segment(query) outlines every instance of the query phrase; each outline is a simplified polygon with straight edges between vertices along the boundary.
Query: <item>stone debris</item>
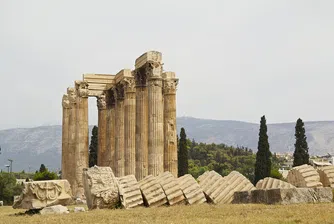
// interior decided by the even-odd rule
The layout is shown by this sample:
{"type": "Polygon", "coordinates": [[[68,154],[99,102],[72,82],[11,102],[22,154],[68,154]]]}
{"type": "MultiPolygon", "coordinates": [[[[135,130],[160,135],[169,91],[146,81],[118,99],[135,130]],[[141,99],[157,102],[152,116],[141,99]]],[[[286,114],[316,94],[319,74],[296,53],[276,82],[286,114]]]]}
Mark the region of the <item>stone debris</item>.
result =
{"type": "Polygon", "coordinates": [[[46,207],[41,210],[40,209],[40,214],[43,215],[60,214],[68,214],[69,212],[68,208],[64,206],[60,205],[56,205],[54,206],[46,207]]]}
{"type": "Polygon", "coordinates": [[[317,170],[319,174],[320,178],[320,182],[322,183],[324,187],[330,187],[334,188],[334,166],[324,166],[326,167],[321,167],[317,170]]]}
{"type": "Polygon", "coordinates": [[[238,172],[233,170],[230,174],[218,180],[217,183],[213,184],[212,187],[207,190],[208,194],[207,197],[211,199],[209,200],[215,204],[222,203],[230,203],[233,201],[234,197],[234,193],[238,191],[247,191],[255,189],[254,185],[244,176],[238,172]]]}
{"type": "Polygon", "coordinates": [[[294,188],[296,187],[291,184],[286,182],[275,178],[267,177],[263,179],[258,181],[256,185],[256,188],[259,189],[271,189],[278,188],[283,189],[294,188]]]}
{"type": "Polygon", "coordinates": [[[84,207],[75,207],[74,209],[74,213],[85,212],[86,211],[84,207]]]}
{"type": "Polygon", "coordinates": [[[295,167],[290,170],[287,177],[287,182],[297,187],[307,187],[312,188],[317,187],[321,187],[323,186],[321,182],[320,181],[320,177],[318,173],[312,166],[305,164],[304,165],[298,166],[295,167]]]}
{"type": "Polygon", "coordinates": [[[4,205],[3,201],[0,201],[0,206],[3,206],[4,205]]]}
{"type": "Polygon", "coordinates": [[[143,196],[144,202],[145,205],[149,207],[157,207],[163,205],[167,203],[167,199],[165,194],[164,191],[161,186],[158,182],[156,177],[153,177],[151,174],[140,181],[138,183],[143,196]]]}
{"type": "Polygon", "coordinates": [[[223,178],[221,175],[214,171],[208,171],[210,172],[205,172],[205,173],[198,177],[199,183],[200,186],[204,193],[206,197],[209,202],[212,202],[212,199],[210,198],[210,194],[215,188],[218,183],[219,185],[219,181],[223,179],[223,178]]]}
{"type": "Polygon", "coordinates": [[[80,205],[87,204],[86,200],[79,198],[78,197],[75,201],[76,206],[77,205],[80,205]]]}
{"type": "Polygon", "coordinates": [[[120,199],[123,207],[126,208],[133,208],[139,206],[143,204],[143,200],[141,191],[140,190],[139,185],[134,175],[130,175],[118,178],[119,189],[120,199]]]}
{"type": "Polygon", "coordinates": [[[169,205],[173,205],[177,204],[184,203],[185,198],[176,178],[168,171],[166,171],[157,177],[159,182],[163,189],[167,198],[168,202],[169,205]]]}
{"type": "Polygon", "coordinates": [[[83,174],[83,180],[86,199],[88,208],[90,209],[115,208],[119,205],[119,193],[117,181],[110,167],[101,167],[95,166],[90,168],[85,168],[83,174]]]}
{"type": "Polygon", "coordinates": [[[260,189],[256,190],[239,192],[235,192],[234,197],[233,203],[243,204],[248,203],[253,203],[276,204],[288,204],[309,203],[313,203],[332,202],[333,198],[332,188],[326,187],[322,187],[318,188],[300,188],[278,189],[260,189]]]}
{"type": "Polygon", "coordinates": [[[41,209],[45,207],[56,205],[65,205],[63,206],[69,205],[73,203],[70,184],[67,180],[47,180],[49,181],[44,181],[24,182],[23,184],[24,186],[21,195],[14,197],[14,201],[13,208],[15,209],[19,208],[24,209],[41,209]]]}
{"type": "Polygon", "coordinates": [[[186,174],[186,175],[179,177],[178,180],[179,185],[185,197],[188,204],[201,204],[207,201],[202,189],[195,179],[190,174],[186,174]]]}

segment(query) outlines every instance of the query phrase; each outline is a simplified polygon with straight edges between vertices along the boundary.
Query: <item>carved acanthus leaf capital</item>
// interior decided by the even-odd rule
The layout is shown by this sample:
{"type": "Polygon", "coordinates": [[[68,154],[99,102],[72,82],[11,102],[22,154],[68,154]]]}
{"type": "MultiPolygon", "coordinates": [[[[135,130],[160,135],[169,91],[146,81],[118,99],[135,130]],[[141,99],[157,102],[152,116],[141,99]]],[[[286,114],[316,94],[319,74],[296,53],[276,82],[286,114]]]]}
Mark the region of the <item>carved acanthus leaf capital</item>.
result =
{"type": "Polygon", "coordinates": [[[126,77],[128,78],[124,78],[123,82],[124,84],[125,92],[135,92],[135,82],[134,78],[126,77]]]}
{"type": "Polygon", "coordinates": [[[106,95],[104,94],[103,94],[97,97],[97,106],[99,110],[105,110],[107,107],[106,99],[106,95]]]}
{"type": "Polygon", "coordinates": [[[67,94],[64,94],[62,98],[62,107],[65,109],[70,109],[71,107],[70,108],[70,103],[69,98],[67,94]]]}
{"type": "Polygon", "coordinates": [[[124,84],[123,82],[119,82],[121,83],[117,83],[115,88],[114,89],[114,93],[117,100],[124,100],[125,91],[124,84]]]}
{"type": "Polygon", "coordinates": [[[77,94],[75,88],[71,87],[70,86],[67,90],[68,100],[69,98],[70,106],[72,106],[76,104],[76,102],[77,94]]]}
{"type": "Polygon", "coordinates": [[[162,83],[163,85],[162,80],[163,79],[151,79],[147,82],[150,84],[147,84],[151,87],[158,87],[162,88],[162,83]]]}
{"type": "Polygon", "coordinates": [[[81,97],[88,97],[88,83],[85,81],[75,81],[76,88],[78,92],[78,95],[81,97]]]}
{"type": "Polygon", "coordinates": [[[135,83],[137,87],[143,87],[147,86],[147,76],[145,70],[145,69],[146,68],[142,67],[140,68],[139,68],[133,71],[133,75],[135,80],[135,83]]]}
{"type": "Polygon", "coordinates": [[[145,72],[147,76],[149,79],[154,78],[161,78],[162,74],[162,64],[158,62],[150,61],[146,63],[145,72]]]}
{"type": "Polygon", "coordinates": [[[175,94],[177,89],[178,81],[180,80],[176,79],[165,79],[163,82],[163,93],[166,94],[175,94]]]}

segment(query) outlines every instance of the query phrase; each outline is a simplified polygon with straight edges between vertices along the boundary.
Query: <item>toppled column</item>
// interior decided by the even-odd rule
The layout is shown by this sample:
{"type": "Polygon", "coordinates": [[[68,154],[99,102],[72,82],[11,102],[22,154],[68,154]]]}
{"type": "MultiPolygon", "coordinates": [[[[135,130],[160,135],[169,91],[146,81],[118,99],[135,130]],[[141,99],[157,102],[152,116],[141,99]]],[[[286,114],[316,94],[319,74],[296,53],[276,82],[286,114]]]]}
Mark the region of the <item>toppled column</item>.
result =
{"type": "Polygon", "coordinates": [[[141,191],[140,190],[139,185],[134,175],[129,175],[122,177],[118,178],[119,189],[120,199],[123,207],[127,209],[137,207],[143,204],[143,200],[141,191]]]}
{"type": "Polygon", "coordinates": [[[147,75],[146,70],[143,63],[139,62],[140,58],[136,60],[136,69],[134,72],[135,85],[136,95],[136,128],[135,132],[136,138],[135,142],[136,164],[136,176],[137,180],[141,180],[148,175],[148,102],[147,75]]]}
{"type": "Polygon", "coordinates": [[[69,158],[69,153],[70,155],[69,148],[69,128],[70,106],[70,102],[68,98],[68,95],[63,95],[62,102],[63,113],[62,122],[62,160],[61,167],[62,175],[62,179],[67,179],[71,176],[68,175],[69,170],[71,169],[70,164],[71,158],[69,158]]]}
{"type": "Polygon", "coordinates": [[[116,109],[115,120],[116,118],[115,125],[115,154],[116,160],[115,175],[118,177],[124,176],[125,167],[124,160],[124,108],[124,84],[122,83],[118,83],[116,84],[115,93],[114,91],[116,98],[116,109]]]}
{"type": "Polygon", "coordinates": [[[108,166],[107,161],[108,158],[107,153],[108,153],[106,145],[107,141],[107,112],[106,98],[105,94],[103,94],[97,97],[98,117],[98,142],[97,165],[100,166],[108,166]]]}
{"type": "Polygon", "coordinates": [[[67,91],[69,102],[69,112],[68,143],[68,152],[66,156],[68,158],[67,163],[68,170],[65,169],[65,173],[63,174],[69,182],[72,190],[72,194],[75,195],[76,191],[77,191],[76,174],[77,167],[75,155],[77,144],[77,137],[76,139],[77,130],[76,132],[77,126],[77,112],[76,114],[77,106],[77,94],[75,88],[68,88],[67,91]]]}
{"type": "Polygon", "coordinates": [[[311,187],[309,188],[318,187],[322,187],[322,183],[320,181],[320,177],[318,173],[312,166],[305,164],[306,165],[297,166],[291,169],[288,174],[287,178],[287,182],[297,187],[311,187]]]}
{"type": "Polygon", "coordinates": [[[178,180],[179,185],[185,197],[188,204],[201,204],[207,201],[203,192],[196,180],[189,174],[186,174],[186,175],[179,177],[178,180]]]}
{"type": "Polygon", "coordinates": [[[164,105],[164,138],[165,136],[164,143],[164,171],[170,171],[174,176],[178,175],[177,138],[176,121],[176,91],[178,83],[178,79],[175,78],[175,72],[166,72],[162,74],[163,80],[163,93],[164,101],[163,99],[164,105]]]}
{"type": "Polygon", "coordinates": [[[82,178],[83,169],[88,167],[88,158],[89,138],[88,115],[88,86],[87,82],[81,81],[75,81],[75,85],[77,93],[77,126],[76,131],[77,145],[75,153],[76,168],[75,175],[77,187],[76,191],[74,194],[75,197],[84,198],[84,191],[83,187],[82,178]]]}
{"type": "Polygon", "coordinates": [[[334,188],[334,166],[324,166],[326,167],[321,167],[317,170],[319,174],[320,178],[320,182],[322,183],[324,187],[330,187],[334,188]]]}
{"type": "Polygon", "coordinates": [[[157,207],[163,205],[167,203],[167,199],[165,194],[164,191],[161,186],[158,182],[156,177],[153,177],[151,174],[138,182],[141,191],[143,196],[145,206],[150,207],[157,207]]]}
{"type": "Polygon", "coordinates": [[[230,203],[233,201],[234,197],[234,193],[238,191],[248,191],[256,189],[252,183],[244,176],[238,172],[237,171],[233,171],[228,175],[220,180],[219,186],[210,193],[209,197],[215,204],[220,203],[230,203]]]}
{"type": "Polygon", "coordinates": [[[217,184],[219,180],[221,180],[223,177],[219,174],[216,172],[212,170],[213,171],[205,172],[205,173],[198,177],[199,183],[200,186],[209,202],[213,202],[212,201],[209,195],[214,188],[215,184],[217,184]]]}
{"type": "Polygon", "coordinates": [[[101,167],[95,166],[84,170],[83,174],[83,178],[85,194],[88,208],[91,209],[116,208],[119,204],[119,193],[116,179],[110,167],[101,167]]]}
{"type": "Polygon", "coordinates": [[[267,177],[263,179],[258,181],[256,185],[256,188],[259,189],[273,189],[278,188],[283,189],[294,188],[296,187],[291,184],[286,182],[275,178],[267,177]]]}
{"type": "Polygon", "coordinates": [[[63,206],[69,205],[73,202],[72,199],[71,188],[69,182],[66,180],[51,180],[47,181],[42,181],[24,182],[24,187],[22,192],[20,196],[16,197],[12,208],[18,209],[16,208],[25,209],[39,209],[50,206],[55,205],[65,205],[63,206]]]}
{"type": "Polygon", "coordinates": [[[124,113],[124,143],[125,153],[124,151],[125,159],[125,175],[131,175],[131,174],[135,175],[136,173],[135,145],[136,135],[136,98],[134,78],[131,75],[131,71],[127,71],[130,77],[126,77],[124,80],[125,88],[124,113]]]}
{"type": "Polygon", "coordinates": [[[157,180],[162,187],[164,191],[167,198],[168,202],[169,205],[173,205],[177,204],[184,203],[185,198],[182,191],[180,186],[179,185],[177,180],[170,172],[166,171],[157,177],[159,179],[157,180]]]}

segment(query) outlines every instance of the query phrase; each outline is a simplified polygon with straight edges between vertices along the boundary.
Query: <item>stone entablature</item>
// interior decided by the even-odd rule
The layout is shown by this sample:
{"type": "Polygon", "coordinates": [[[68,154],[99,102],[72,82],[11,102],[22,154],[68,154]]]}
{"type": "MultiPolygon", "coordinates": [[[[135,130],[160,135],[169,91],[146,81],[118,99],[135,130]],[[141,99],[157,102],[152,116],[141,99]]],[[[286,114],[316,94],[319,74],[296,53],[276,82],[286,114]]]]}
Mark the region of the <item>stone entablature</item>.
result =
{"type": "Polygon", "coordinates": [[[88,97],[97,97],[99,136],[98,143],[99,147],[98,154],[98,166],[110,166],[117,177],[134,174],[139,181],[149,175],[157,176],[168,170],[173,176],[177,176],[177,153],[176,130],[176,92],[178,81],[174,72],[163,72],[162,53],[155,51],[150,51],[140,56],[135,62],[135,69],[122,69],[116,75],[106,74],[83,74],[83,80],[74,81],[74,87],[67,88],[67,95],[63,96],[62,102],[63,110],[63,146],[62,166],[63,176],[70,181],[74,197],[81,197],[83,190],[81,177],[83,168],[88,168],[88,144],[89,140],[88,125],[88,97]]]}

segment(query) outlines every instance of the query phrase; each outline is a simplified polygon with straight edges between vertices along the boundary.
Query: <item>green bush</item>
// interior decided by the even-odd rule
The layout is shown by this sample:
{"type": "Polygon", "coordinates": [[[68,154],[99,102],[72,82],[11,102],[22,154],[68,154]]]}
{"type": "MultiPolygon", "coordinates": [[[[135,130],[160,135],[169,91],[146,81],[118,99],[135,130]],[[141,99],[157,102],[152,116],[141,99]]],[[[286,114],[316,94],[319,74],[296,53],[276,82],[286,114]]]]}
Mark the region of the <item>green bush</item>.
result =
{"type": "Polygon", "coordinates": [[[0,173],[0,200],[4,202],[5,205],[11,205],[13,204],[13,200],[15,195],[20,195],[22,191],[23,187],[23,185],[21,184],[17,184],[15,176],[11,173],[0,173]]]}
{"type": "Polygon", "coordinates": [[[282,174],[277,170],[279,169],[271,169],[270,177],[278,179],[282,179],[283,178],[282,174]]]}
{"type": "Polygon", "coordinates": [[[35,174],[33,178],[34,181],[49,180],[53,180],[58,179],[58,177],[56,173],[55,172],[51,172],[46,169],[45,171],[41,172],[39,172],[35,173],[35,174]]]}

